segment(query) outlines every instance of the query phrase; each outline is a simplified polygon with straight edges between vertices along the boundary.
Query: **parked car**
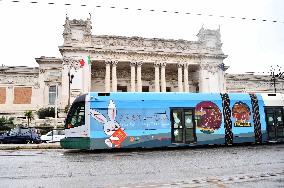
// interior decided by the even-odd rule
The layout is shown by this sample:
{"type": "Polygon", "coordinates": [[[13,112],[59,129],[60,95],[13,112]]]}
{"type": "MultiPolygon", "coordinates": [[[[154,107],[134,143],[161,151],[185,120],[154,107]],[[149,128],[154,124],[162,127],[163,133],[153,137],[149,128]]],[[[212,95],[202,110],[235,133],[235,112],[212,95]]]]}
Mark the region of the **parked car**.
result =
{"type": "Polygon", "coordinates": [[[13,144],[17,144],[34,143],[39,143],[41,142],[40,137],[37,130],[36,129],[32,127],[27,127],[19,126],[7,132],[0,135],[0,143],[6,144],[10,143],[13,144]]]}
{"type": "Polygon", "coordinates": [[[53,130],[51,131],[46,134],[41,136],[41,141],[44,142],[58,142],[62,139],[65,138],[65,134],[64,130],[53,130]]]}

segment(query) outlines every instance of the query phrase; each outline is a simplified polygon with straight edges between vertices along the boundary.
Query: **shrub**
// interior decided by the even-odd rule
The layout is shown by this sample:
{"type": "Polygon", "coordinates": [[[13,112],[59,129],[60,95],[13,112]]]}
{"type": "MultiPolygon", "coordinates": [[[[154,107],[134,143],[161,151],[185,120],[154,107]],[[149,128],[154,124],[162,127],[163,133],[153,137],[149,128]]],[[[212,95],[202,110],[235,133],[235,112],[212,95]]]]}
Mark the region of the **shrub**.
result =
{"type": "MultiPolygon", "coordinates": [[[[55,108],[53,107],[49,107],[45,108],[40,108],[37,112],[38,118],[41,119],[45,119],[47,117],[55,117],[55,108]]],[[[59,112],[59,110],[56,111],[59,112]]],[[[58,118],[58,113],[57,116],[58,118]]]]}
{"type": "Polygon", "coordinates": [[[67,104],[64,109],[64,113],[68,113],[69,109],[69,106],[67,104]]]}

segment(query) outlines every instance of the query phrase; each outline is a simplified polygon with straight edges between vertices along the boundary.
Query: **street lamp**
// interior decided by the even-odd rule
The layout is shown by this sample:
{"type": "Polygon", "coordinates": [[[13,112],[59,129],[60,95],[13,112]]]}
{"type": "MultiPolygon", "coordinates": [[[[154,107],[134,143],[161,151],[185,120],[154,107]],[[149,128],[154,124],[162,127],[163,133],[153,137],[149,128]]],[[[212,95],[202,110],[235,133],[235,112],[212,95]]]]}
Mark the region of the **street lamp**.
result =
{"type": "Polygon", "coordinates": [[[67,106],[69,110],[70,105],[71,89],[72,79],[73,81],[74,75],[70,73],[70,70],[73,69],[76,71],[77,70],[80,68],[79,62],[77,58],[75,57],[71,57],[71,56],[69,57],[63,56],[63,65],[62,63],[63,69],[68,69],[68,106],[67,106]]]}
{"type": "Polygon", "coordinates": [[[57,106],[58,102],[58,84],[56,81],[55,89],[56,87],[55,94],[55,126],[53,127],[57,128],[57,108],[58,104],[57,106]]]}
{"type": "Polygon", "coordinates": [[[72,74],[70,74],[70,70],[69,68],[68,77],[68,82],[69,86],[68,84],[69,88],[69,92],[68,95],[69,93],[68,98],[68,110],[70,106],[70,101],[71,91],[71,87],[72,81],[74,77],[74,75],[72,74]]]}

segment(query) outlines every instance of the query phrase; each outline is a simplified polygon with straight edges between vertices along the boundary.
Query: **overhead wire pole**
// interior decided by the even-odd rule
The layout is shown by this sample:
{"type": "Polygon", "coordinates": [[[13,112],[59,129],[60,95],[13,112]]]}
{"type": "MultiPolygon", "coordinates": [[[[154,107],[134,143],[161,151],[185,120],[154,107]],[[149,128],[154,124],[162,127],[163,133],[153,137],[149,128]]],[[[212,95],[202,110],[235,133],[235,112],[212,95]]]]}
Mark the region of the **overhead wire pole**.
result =
{"type": "Polygon", "coordinates": [[[272,76],[273,83],[274,89],[275,94],[276,92],[276,78],[274,72],[275,71],[271,72],[272,76]]]}
{"type": "Polygon", "coordinates": [[[273,83],[274,90],[275,94],[277,92],[277,88],[276,85],[279,79],[284,79],[284,73],[281,69],[283,68],[278,65],[275,65],[278,67],[276,68],[272,66],[271,65],[270,72],[271,80],[273,83]]]}

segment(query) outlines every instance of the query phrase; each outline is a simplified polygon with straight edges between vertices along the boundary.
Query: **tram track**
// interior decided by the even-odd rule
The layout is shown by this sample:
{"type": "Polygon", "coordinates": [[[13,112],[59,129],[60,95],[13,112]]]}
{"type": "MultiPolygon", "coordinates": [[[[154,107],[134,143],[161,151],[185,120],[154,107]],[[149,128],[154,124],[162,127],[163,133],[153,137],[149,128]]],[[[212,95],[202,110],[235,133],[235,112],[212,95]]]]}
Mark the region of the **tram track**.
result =
{"type": "Polygon", "coordinates": [[[233,176],[227,176],[210,177],[197,179],[193,179],[186,181],[180,181],[168,183],[151,183],[136,185],[119,186],[118,188],[145,188],[149,187],[153,188],[160,187],[158,188],[177,187],[188,187],[186,188],[195,187],[210,187],[214,186],[219,187],[224,187],[224,188],[231,184],[237,184],[246,182],[261,181],[268,181],[266,180],[276,181],[280,179],[284,181],[284,169],[283,171],[254,174],[247,174],[245,175],[241,174],[233,176]]]}

